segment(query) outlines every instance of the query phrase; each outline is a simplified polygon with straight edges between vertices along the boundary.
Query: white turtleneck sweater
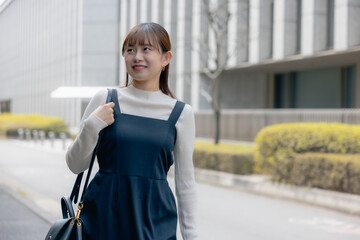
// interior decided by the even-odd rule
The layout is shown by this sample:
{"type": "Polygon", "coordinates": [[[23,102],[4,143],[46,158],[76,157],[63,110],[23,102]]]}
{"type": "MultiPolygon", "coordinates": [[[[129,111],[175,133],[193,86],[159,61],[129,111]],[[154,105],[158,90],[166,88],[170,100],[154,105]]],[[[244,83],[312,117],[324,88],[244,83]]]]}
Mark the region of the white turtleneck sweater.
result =
{"type": "MultiPolygon", "coordinates": [[[[177,136],[174,150],[175,174],[175,190],[177,199],[179,220],[181,233],[184,240],[189,240],[196,239],[197,235],[196,223],[195,219],[196,213],[196,205],[197,201],[196,197],[194,171],[192,157],[194,148],[195,134],[195,125],[194,114],[191,106],[186,104],[175,126],[177,131],[177,136]]],[[[107,89],[102,89],[92,98],[85,111],[80,124],[80,131],[72,145],[68,149],[66,156],[66,161],[68,166],[71,171],[77,174],[85,170],[89,167],[91,156],[98,139],[98,133],[108,125],[94,114],[95,109],[106,102],[107,93],[107,89]]],[[[176,100],[158,90],[159,91],[145,91],[130,85],[127,87],[117,88],[119,105],[122,113],[166,120],[168,119],[173,108],[175,106],[176,100]]]]}

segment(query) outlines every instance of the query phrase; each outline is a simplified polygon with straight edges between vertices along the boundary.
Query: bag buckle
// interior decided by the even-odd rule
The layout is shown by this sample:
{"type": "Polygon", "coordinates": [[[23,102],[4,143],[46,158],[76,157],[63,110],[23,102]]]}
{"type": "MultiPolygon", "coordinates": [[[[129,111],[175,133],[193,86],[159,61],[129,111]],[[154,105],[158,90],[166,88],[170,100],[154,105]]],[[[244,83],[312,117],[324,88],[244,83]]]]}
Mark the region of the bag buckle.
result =
{"type": "Polygon", "coordinates": [[[80,219],[79,221],[81,211],[83,207],[83,204],[79,204],[78,206],[78,210],[76,216],[70,223],[72,225],[74,225],[75,221],[77,221],[77,225],[80,226],[81,226],[81,224],[80,219]]]}

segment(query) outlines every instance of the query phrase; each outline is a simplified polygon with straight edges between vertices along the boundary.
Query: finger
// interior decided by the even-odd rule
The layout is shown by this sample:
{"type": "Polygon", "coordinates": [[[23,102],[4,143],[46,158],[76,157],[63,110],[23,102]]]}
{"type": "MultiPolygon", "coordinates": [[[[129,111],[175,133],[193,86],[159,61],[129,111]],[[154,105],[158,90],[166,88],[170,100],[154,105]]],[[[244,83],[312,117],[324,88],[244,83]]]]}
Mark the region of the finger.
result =
{"type": "Polygon", "coordinates": [[[110,102],[106,104],[108,105],[108,106],[112,108],[114,108],[115,104],[114,102],[110,102]]]}
{"type": "Polygon", "coordinates": [[[114,108],[115,104],[116,103],[110,102],[104,105],[107,107],[114,108]]]}

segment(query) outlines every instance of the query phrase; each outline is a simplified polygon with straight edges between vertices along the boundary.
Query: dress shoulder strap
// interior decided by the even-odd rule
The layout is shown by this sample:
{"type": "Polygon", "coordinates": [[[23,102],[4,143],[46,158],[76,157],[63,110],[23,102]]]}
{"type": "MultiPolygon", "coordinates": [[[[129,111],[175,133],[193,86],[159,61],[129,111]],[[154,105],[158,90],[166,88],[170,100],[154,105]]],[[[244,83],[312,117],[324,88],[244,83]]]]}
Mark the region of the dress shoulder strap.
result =
{"type": "Polygon", "coordinates": [[[111,93],[111,101],[115,103],[114,112],[116,114],[120,114],[121,112],[119,103],[117,90],[114,88],[115,89],[110,89],[112,90],[111,93]]]}
{"type": "Polygon", "coordinates": [[[176,101],[175,105],[170,115],[168,121],[172,123],[174,124],[172,125],[175,125],[182,112],[185,105],[185,103],[180,101],[176,101]]]}

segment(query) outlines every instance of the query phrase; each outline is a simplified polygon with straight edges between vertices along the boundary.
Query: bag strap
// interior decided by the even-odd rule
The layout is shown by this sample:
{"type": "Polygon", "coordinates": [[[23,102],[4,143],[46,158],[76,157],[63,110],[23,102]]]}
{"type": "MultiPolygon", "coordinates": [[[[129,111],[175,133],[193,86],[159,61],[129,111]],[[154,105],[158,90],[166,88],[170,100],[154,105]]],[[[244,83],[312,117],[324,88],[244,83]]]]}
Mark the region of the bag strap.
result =
{"type": "MultiPolygon", "coordinates": [[[[102,134],[102,129],[99,133],[99,135],[97,143],[93,152],[89,167],[87,174],[86,180],[84,185],[82,193],[79,204],[82,204],[84,196],[85,191],[87,187],[90,177],[94,162],[96,154],[97,154],[97,150],[102,134]]],[[[82,179],[84,172],[80,172],[82,173],[79,173],[75,181],[70,197],[71,203],[73,200],[75,204],[77,203],[82,179]]],[[[106,101],[106,103],[109,103],[111,101],[113,89],[108,89],[108,93],[106,101]]]]}
{"type": "Polygon", "coordinates": [[[75,217],[74,208],[73,210],[72,202],[69,197],[64,196],[64,197],[61,198],[61,207],[62,211],[63,219],[70,218],[71,218],[75,217]]]}

